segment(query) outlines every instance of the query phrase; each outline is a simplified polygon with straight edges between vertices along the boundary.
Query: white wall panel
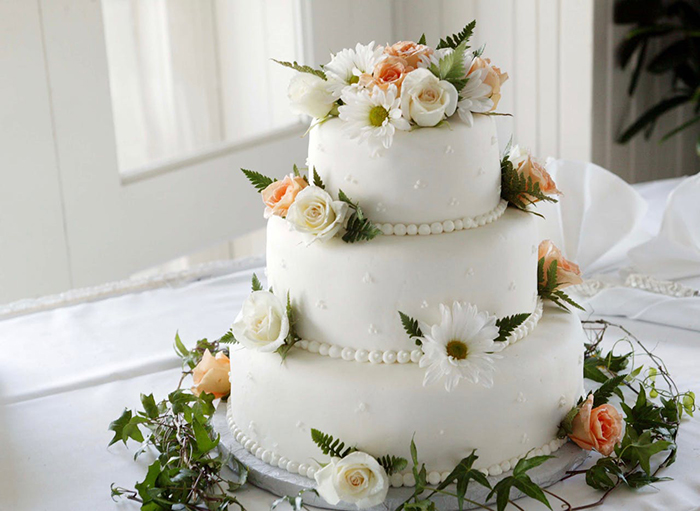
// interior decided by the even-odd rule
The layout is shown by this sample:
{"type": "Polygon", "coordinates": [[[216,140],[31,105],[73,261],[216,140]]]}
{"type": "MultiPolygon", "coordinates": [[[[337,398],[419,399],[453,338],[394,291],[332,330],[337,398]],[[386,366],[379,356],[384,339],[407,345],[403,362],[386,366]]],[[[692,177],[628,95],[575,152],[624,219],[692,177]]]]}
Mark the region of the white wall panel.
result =
{"type": "Polygon", "coordinates": [[[50,96],[46,72],[41,32],[41,21],[38,3],[24,0],[3,0],[0,4],[0,61],[2,68],[0,75],[0,125],[2,129],[0,143],[0,304],[19,298],[58,292],[71,286],[67,248],[65,240],[58,164],[54,148],[50,96]]]}

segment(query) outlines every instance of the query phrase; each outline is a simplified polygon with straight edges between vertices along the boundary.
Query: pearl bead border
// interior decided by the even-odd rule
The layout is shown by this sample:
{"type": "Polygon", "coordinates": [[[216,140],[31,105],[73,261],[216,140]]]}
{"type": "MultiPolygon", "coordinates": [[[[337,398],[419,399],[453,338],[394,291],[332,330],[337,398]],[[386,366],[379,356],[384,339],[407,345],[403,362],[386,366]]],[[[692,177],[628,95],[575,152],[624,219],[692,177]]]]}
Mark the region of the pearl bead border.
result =
{"type": "Polygon", "coordinates": [[[468,217],[452,220],[447,220],[440,222],[418,224],[388,223],[379,223],[375,225],[387,236],[402,236],[406,235],[411,236],[420,235],[424,236],[477,228],[495,221],[502,216],[509,203],[502,198],[495,208],[483,214],[473,217],[468,217]]]}
{"type": "MultiPolygon", "coordinates": [[[[362,363],[381,364],[397,364],[418,363],[424,354],[420,348],[412,350],[382,350],[378,349],[372,350],[350,348],[312,340],[300,340],[294,346],[316,354],[337,359],[341,358],[346,361],[353,361],[362,363]]],[[[499,348],[502,350],[527,336],[535,328],[542,316],[543,310],[543,302],[539,297],[535,308],[527,320],[515,329],[507,339],[499,344],[499,348]]]]}
{"type": "MultiPolygon", "coordinates": [[[[298,474],[313,480],[316,472],[320,467],[316,462],[302,463],[291,460],[261,446],[252,439],[248,438],[236,425],[231,415],[231,400],[227,404],[227,422],[236,441],[250,453],[267,464],[281,468],[293,474],[298,474]]],[[[540,447],[527,452],[511,459],[489,467],[478,469],[486,476],[500,476],[515,467],[519,460],[536,456],[549,455],[557,451],[567,442],[566,438],[562,439],[556,438],[540,447]]],[[[409,487],[415,486],[415,480],[412,471],[390,475],[391,486],[396,487],[404,486],[409,487]]],[[[428,471],[427,478],[430,485],[438,485],[448,477],[450,471],[439,472],[435,471],[428,471]]]]}

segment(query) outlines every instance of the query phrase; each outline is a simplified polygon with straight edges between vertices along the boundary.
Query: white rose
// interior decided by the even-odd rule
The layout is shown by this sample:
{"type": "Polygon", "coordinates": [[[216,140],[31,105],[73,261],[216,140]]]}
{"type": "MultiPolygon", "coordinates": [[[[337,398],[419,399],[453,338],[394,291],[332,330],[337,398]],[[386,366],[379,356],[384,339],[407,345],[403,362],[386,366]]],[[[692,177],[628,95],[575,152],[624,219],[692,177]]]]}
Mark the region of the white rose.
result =
{"type": "Polygon", "coordinates": [[[334,201],[328,193],[319,187],[315,186],[309,186],[298,193],[287,214],[286,218],[298,231],[312,235],[316,239],[323,240],[333,237],[342,226],[348,211],[348,204],[342,201],[334,201]]]}
{"type": "Polygon", "coordinates": [[[288,96],[291,102],[291,108],[294,112],[311,116],[315,118],[324,118],[331,110],[335,104],[335,100],[330,90],[326,81],[315,75],[308,73],[297,73],[290,82],[288,89],[288,96]]]}
{"type": "Polygon", "coordinates": [[[245,301],[242,308],[233,325],[233,332],[237,341],[245,347],[263,352],[274,352],[283,344],[288,334],[290,327],[284,304],[272,293],[265,291],[254,291],[245,301]]]}
{"type": "Polygon", "coordinates": [[[454,113],[458,103],[458,93],[455,87],[447,81],[440,80],[427,69],[419,68],[407,74],[402,84],[401,95],[401,107],[404,117],[415,122],[420,126],[428,127],[437,125],[440,121],[454,113]]]}
{"type": "Polygon", "coordinates": [[[357,451],[352,453],[341,459],[333,458],[329,464],[315,474],[318,494],[331,505],[335,505],[342,501],[355,504],[358,509],[365,509],[381,504],[385,500],[389,487],[389,480],[385,471],[373,457],[365,453],[357,451]]]}

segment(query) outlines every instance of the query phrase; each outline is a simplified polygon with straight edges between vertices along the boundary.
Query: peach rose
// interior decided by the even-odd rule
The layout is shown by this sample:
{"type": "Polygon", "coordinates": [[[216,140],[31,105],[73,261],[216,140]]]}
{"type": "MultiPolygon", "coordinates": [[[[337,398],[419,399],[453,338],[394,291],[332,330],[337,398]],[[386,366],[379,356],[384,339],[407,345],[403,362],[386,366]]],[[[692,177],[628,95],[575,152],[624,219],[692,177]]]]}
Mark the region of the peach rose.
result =
{"type": "Polygon", "coordinates": [[[553,261],[557,260],[557,275],[558,289],[573,285],[579,284],[583,282],[578,265],[564,258],[560,250],[549,240],[545,240],[540,243],[538,253],[538,260],[544,258],[544,274],[545,282],[539,284],[546,285],[547,271],[553,261]]]}
{"type": "Polygon", "coordinates": [[[301,177],[290,174],[281,181],[276,181],[267,186],[262,192],[262,199],[266,206],[264,217],[268,218],[273,215],[285,217],[289,208],[294,201],[298,193],[303,189],[308,186],[307,182],[301,177]]]}
{"type": "MultiPolygon", "coordinates": [[[[523,149],[516,145],[510,152],[508,158],[513,164],[514,168],[526,178],[531,178],[534,183],[539,183],[540,191],[546,195],[561,195],[561,192],[558,190],[554,181],[541,163],[534,158],[528,150],[523,149]]],[[[535,197],[525,194],[522,198],[534,203],[540,200],[535,197]]]]}
{"type": "Polygon", "coordinates": [[[491,64],[491,60],[487,58],[475,57],[469,70],[468,73],[469,74],[480,69],[486,69],[487,73],[485,78],[484,83],[492,88],[491,95],[489,96],[493,102],[493,107],[490,111],[495,111],[501,98],[500,90],[502,85],[508,78],[508,73],[502,73],[499,68],[491,64]]]}
{"type": "Polygon", "coordinates": [[[400,90],[403,80],[408,73],[415,68],[409,65],[405,59],[400,57],[389,56],[381,61],[374,67],[372,75],[364,73],[360,76],[359,81],[360,85],[367,87],[377,86],[386,91],[390,85],[394,85],[400,90]]]}
{"type": "Polygon", "coordinates": [[[207,348],[202,358],[193,371],[193,379],[194,385],[192,388],[193,393],[198,396],[203,392],[212,394],[217,398],[222,398],[230,393],[230,383],[229,379],[230,365],[230,359],[222,352],[218,352],[214,358],[207,348]]]}
{"type": "Polygon", "coordinates": [[[433,51],[430,47],[410,41],[401,41],[389,46],[387,45],[384,50],[385,54],[395,57],[404,58],[408,65],[414,68],[417,68],[422,56],[430,57],[433,53],[433,51]]]}
{"type": "Polygon", "coordinates": [[[623,436],[623,419],[619,412],[610,404],[603,404],[593,409],[593,396],[591,393],[572,422],[572,433],[568,436],[580,447],[587,450],[594,449],[605,456],[610,455],[623,436]]]}

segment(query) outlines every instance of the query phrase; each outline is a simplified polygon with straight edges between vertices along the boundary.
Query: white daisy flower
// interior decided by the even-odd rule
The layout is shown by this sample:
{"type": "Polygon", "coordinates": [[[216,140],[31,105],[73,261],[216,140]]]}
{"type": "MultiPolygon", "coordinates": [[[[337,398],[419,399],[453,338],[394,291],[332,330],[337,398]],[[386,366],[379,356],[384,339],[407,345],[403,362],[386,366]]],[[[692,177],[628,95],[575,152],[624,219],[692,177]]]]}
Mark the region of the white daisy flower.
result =
{"type": "Polygon", "coordinates": [[[445,56],[455,51],[451,48],[442,48],[436,50],[429,55],[424,54],[420,56],[418,64],[418,68],[428,68],[433,64],[438,65],[440,60],[445,56]]]}
{"type": "Polygon", "coordinates": [[[355,49],[347,48],[331,56],[331,61],[323,68],[327,78],[329,88],[336,99],[340,97],[344,88],[350,85],[357,83],[361,74],[366,73],[371,74],[376,64],[384,58],[383,47],[379,46],[375,48],[375,42],[373,41],[367,45],[357,44],[355,49]]]}
{"type": "Polygon", "coordinates": [[[345,89],[341,97],[344,104],[339,107],[339,118],[346,122],[345,129],[350,138],[359,138],[360,142],[366,141],[372,149],[372,154],[376,155],[382,147],[389,149],[391,145],[396,130],[410,130],[410,124],[402,115],[400,107],[401,102],[396,86],[392,85],[385,91],[378,87],[366,89],[354,85],[345,89]]]}
{"type": "Polygon", "coordinates": [[[492,87],[483,82],[489,72],[485,69],[479,69],[469,74],[467,83],[464,88],[460,91],[460,99],[457,110],[460,117],[469,127],[473,126],[473,113],[486,113],[493,109],[494,104],[491,98],[492,87]]]}
{"type": "Polygon", "coordinates": [[[495,340],[499,334],[499,329],[496,325],[497,318],[485,312],[479,312],[474,305],[456,302],[450,307],[440,304],[441,322],[432,326],[424,324],[420,325],[423,333],[422,344],[423,355],[419,363],[420,368],[427,368],[423,382],[424,386],[434,383],[443,378],[446,391],[454,389],[462,378],[474,383],[490,388],[493,384],[494,361],[502,357],[493,353],[503,348],[495,340]]]}

